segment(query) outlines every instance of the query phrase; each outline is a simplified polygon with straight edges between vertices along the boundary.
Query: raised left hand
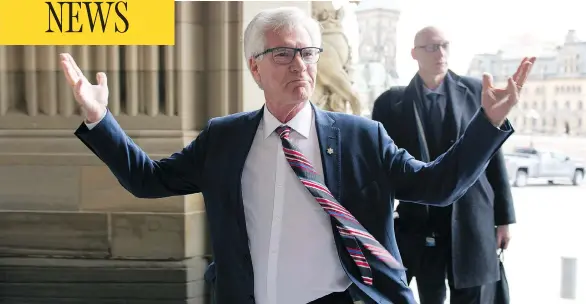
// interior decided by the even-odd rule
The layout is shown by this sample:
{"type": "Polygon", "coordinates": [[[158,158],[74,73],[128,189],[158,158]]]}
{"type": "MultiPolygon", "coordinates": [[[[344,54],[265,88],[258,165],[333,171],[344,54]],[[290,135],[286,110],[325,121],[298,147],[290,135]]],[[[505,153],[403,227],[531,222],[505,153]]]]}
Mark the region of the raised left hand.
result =
{"type": "Polygon", "coordinates": [[[501,226],[497,226],[496,234],[497,242],[497,248],[500,249],[507,249],[508,245],[510,241],[511,237],[509,230],[509,226],[507,225],[503,225],[501,226]]]}
{"type": "Polygon", "coordinates": [[[483,76],[482,93],[481,104],[488,118],[494,126],[500,127],[505,121],[507,116],[520,99],[520,91],[525,83],[535,61],[536,57],[526,57],[521,62],[515,74],[511,77],[509,77],[506,88],[495,88],[493,84],[493,79],[491,75],[486,73],[483,76]]]}

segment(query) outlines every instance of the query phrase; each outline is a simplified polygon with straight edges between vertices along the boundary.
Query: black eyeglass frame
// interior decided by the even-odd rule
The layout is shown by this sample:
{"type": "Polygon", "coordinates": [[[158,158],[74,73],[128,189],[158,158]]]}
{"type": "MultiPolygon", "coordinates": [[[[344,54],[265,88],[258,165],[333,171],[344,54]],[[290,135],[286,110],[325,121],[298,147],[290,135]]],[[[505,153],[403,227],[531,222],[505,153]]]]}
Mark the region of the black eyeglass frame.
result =
{"type": "Polygon", "coordinates": [[[298,52],[304,62],[310,64],[314,64],[318,62],[321,56],[320,54],[324,51],[323,48],[319,47],[306,47],[302,48],[284,47],[273,47],[275,48],[270,48],[254,56],[254,60],[271,52],[273,56],[271,56],[273,61],[274,62],[278,64],[282,64],[284,65],[289,64],[293,61],[297,54],[298,52]],[[282,49],[291,50],[294,52],[292,58],[291,56],[291,61],[287,62],[279,63],[275,61],[273,52],[277,50],[284,50],[282,49]],[[301,54],[304,50],[308,49],[313,49],[318,51],[317,56],[318,54],[317,59],[315,62],[306,62],[301,54]]]}
{"type": "Polygon", "coordinates": [[[429,53],[432,53],[437,51],[441,48],[440,47],[447,51],[448,49],[449,51],[450,43],[451,42],[442,42],[444,43],[427,44],[429,45],[416,46],[416,48],[422,49],[429,53]]]}

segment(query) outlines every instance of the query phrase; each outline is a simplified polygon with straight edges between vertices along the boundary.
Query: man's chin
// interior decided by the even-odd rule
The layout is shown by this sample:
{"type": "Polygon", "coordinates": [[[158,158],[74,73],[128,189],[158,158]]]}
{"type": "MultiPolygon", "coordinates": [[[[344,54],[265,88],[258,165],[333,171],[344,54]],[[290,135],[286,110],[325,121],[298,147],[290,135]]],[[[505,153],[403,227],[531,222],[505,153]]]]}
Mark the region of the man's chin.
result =
{"type": "Polygon", "coordinates": [[[305,101],[309,99],[309,96],[311,96],[310,91],[310,90],[305,87],[298,87],[293,90],[293,94],[292,94],[294,98],[295,99],[299,101],[305,101]]]}

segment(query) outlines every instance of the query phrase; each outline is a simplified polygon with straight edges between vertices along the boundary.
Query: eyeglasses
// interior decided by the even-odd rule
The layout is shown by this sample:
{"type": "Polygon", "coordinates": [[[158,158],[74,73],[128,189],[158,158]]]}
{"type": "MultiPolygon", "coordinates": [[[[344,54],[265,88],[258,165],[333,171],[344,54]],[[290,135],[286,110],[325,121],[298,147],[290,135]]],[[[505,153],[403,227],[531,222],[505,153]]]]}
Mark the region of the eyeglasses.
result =
{"type": "Polygon", "coordinates": [[[422,46],[418,46],[415,48],[420,48],[425,50],[426,52],[431,53],[438,51],[440,48],[440,47],[447,51],[449,50],[449,42],[443,42],[445,43],[437,44],[430,44],[422,46]]]}
{"type": "Polygon", "coordinates": [[[254,56],[255,59],[258,59],[259,57],[272,52],[272,57],[273,61],[277,64],[283,65],[290,64],[298,53],[299,53],[303,61],[308,64],[312,64],[317,63],[320,57],[320,53],[323,52],[323,48],[313,47],[298,48],[282,47],[277,47],[273,48],[270,48],[261,53],[254,56]]]}

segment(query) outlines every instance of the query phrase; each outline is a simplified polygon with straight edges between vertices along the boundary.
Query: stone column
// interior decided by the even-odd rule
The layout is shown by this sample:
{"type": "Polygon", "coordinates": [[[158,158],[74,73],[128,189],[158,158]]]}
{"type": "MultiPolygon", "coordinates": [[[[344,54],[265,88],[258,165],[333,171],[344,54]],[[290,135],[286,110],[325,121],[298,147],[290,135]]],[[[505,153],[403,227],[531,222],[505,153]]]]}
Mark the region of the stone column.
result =
{"type": "Polygon", "coordinates": [[[8,105],[9,100],[9,96],[8,91],[9,87],[8,80],[7,53],[7,47],[3,46],[0,46],[0,117],[6,114],[8,110],[9,104],[8,105]]]}
{"type": "MultiPolygon", "coordinates": [[[[57,88],[58,93],[57,98],[58,98],[59,114],[64,117],[71,117],[76,111],[77,106],[73,96],[71,87],[62,74],[62,68],[58,66],[56,71],[53,76],[54,77],[58,87],[57,88]]],[[[58,47],[59,53],[73,53],[73,48],[69,46],[63,47],[58,47]]],[[[59,64],[59,58],[52,59],[59,64]]],[[[46,60],[52,60],[47,57],[46,60]]]]}
{"type": "Polygon", "coordinates": [[[113,115],[121,115],[121,85],[120,68],[121,70],[120,61],[120,46],[107,46],[106,51],[107,63],[105,73],[106,71],[108,79],[109,95],[109,108],[113,115]]]}
{"type": "MultiPolygon", "coordinates": [[[[205,27],[203,23],[203,17],[206,12],[205,10],[207,2],[178,2],[176,12],[176,41],[177,43],[174,47],[174,58],[176,83],[175,86],[175,97],[177,101],[177,107],[182,124],[181,130],[194,130],[204,127],[206,120],[205,89],[203,83],[205,75],[203,75],[205,58],[204,35],[205,27]]],[[[171,62],[170,55],[167,59],[171,62]]]]}
{"type": "Polygon", "coordinates": [[[31,46],[24,46],[24,60],[23,64],[25,79],[25,91],[26,113],[31,116],[36,116],[38,113],[38,91],[37,78],[36,51],[35,47],[31,46]]]}
{"type": "Polygon", "coordinates": [[[142,65],[144,69],[142,74],[143,82],[142,80],[143,87],[142,89],[144,110],[148,116],[157,116],[159,113],[159,78],[159,46],[144,46],[142,50],[142,65]]]}
{"type": "Polygon", "coordinates": [[[225,2],[215,1],[210,3],[206,20],[207,35],[205,58],[206,56],[206,88],[208,88],[207,98],[214,101],[208,109],[208,113],[211,117],[227,115],[227,114],[241,111],[242,81],[242,73],[241,69],[243,58],[242,43],[240,38],[242,31],[241,14],[242,4],[237,2],[225,2]]]}

